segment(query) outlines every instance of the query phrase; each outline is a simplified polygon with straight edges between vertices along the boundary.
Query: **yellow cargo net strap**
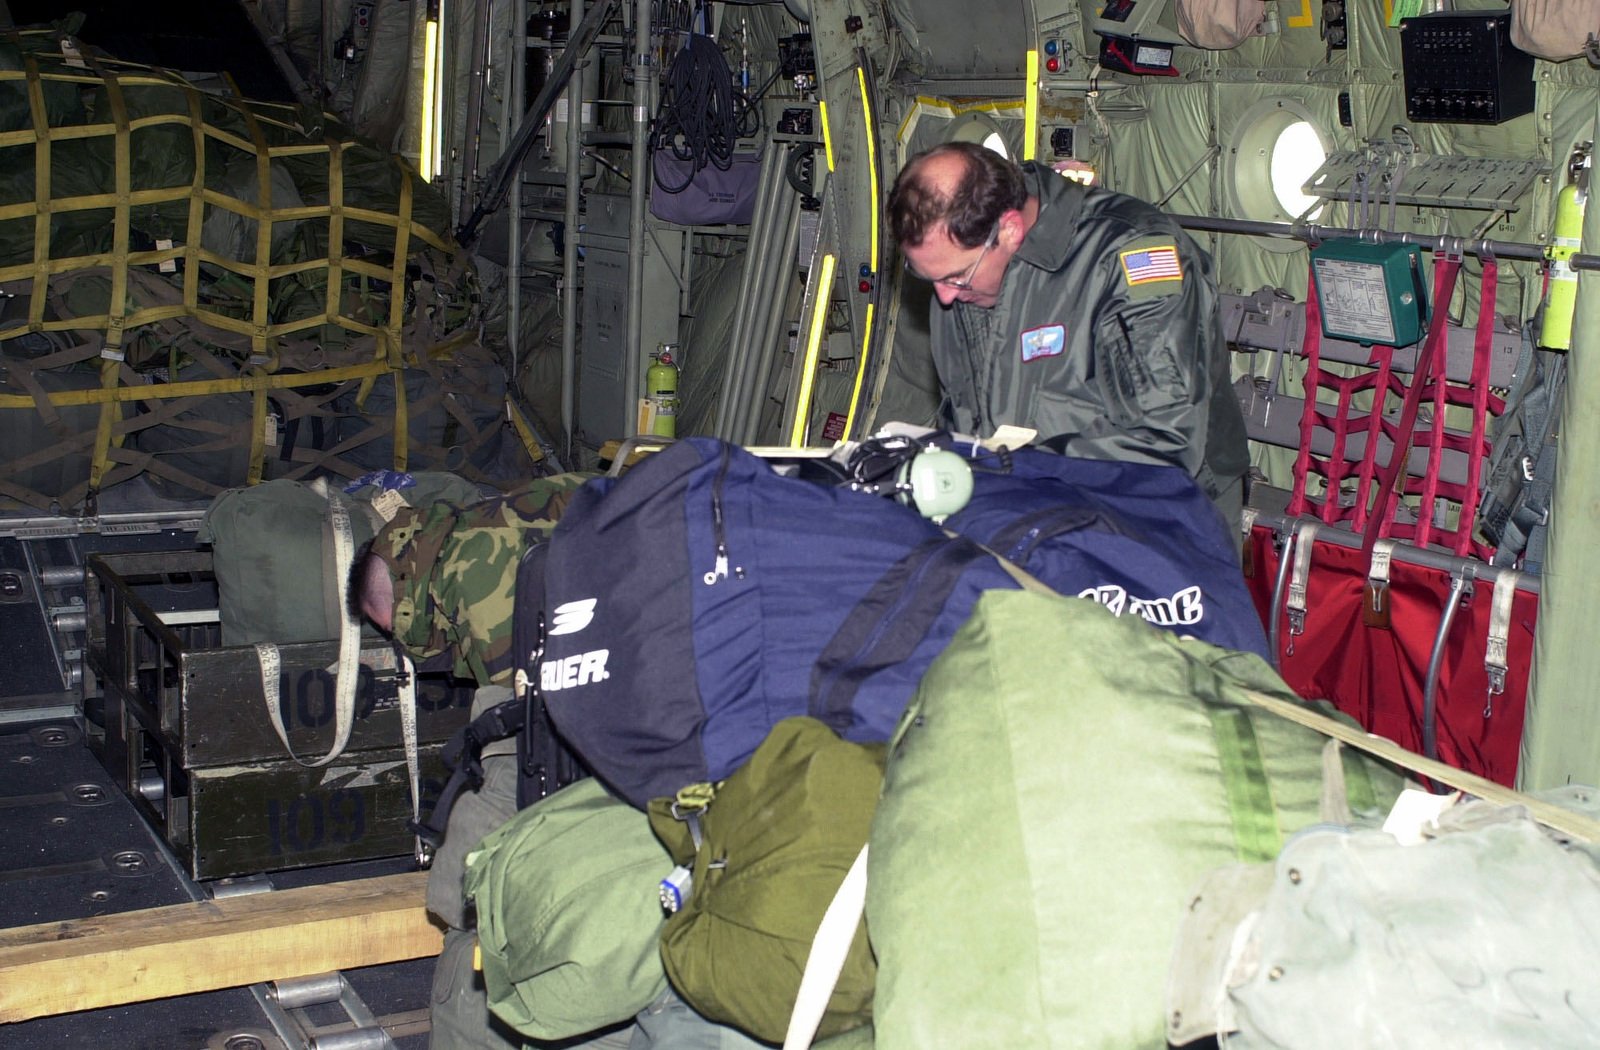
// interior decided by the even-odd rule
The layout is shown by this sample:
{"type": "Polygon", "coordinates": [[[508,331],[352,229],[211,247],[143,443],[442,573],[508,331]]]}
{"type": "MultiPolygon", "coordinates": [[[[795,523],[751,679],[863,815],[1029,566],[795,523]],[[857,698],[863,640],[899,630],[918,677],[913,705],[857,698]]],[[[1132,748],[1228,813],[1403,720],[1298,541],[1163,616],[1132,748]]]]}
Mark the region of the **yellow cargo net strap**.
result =
{"type": "MultiPolygon", "coordinates": [[[[405,327],[407,265],[414,245],[450,252],[448,240],[413,219],[415,173],[391,156],[394,214],[346,201],[347,157],[359,144],[316,130],[312,139],[294,108],[208,96],[175,74],[101,58],[63,59],[56,31],[11,32],[5,36],[21,55],[21,68],[0,71],[26,98],[30,127],[0,133],[0,147],[32,147],[33,199],[0,204],[0,225],[31,221],[32,258],[0,265],[0,287],[27,305],[0,318],[0,340],[71,334],[76,345],[30,362],[7,356],[6,372],[26,393],[0,393],[0,409],[36,411],[58,439],[50,448],[24,454],[0,469],[0,494],[41,506],[78,499],[141,469],[198,480],[150,455],[120,448],[127,434],[169,421],[214,434],[209,444],[249,446],[248,481],[260,480],[269,450],[269,391],[293,406],[284,413],[327,414],[326,402],[293,393],[305,386],[361,381],[364,395],[379,374],[393,376],[394,420],[340,447],[347,448],[393,434],[395,467],[406,466],[410,411],[403,381],[405,327]],[[198,362],[217,350],[247,353],[250,361],[212,379],[150,384],[124,364],[130,345],[177,326],[197,344],[186,357],[198,362]],[[135,134],[181,127],[193,155],[189,183],[135,187],[135,134]],[[80,146],[107,138],[114,176],[109,191],[61,195],[51,176],[60,169],[59,145],[80,146]],[[170,405],[124,419],[122,405],[246,393],[253,403],[250,421],[231,425],[177,419],[183,409],[170,405]],[[15,482],[29,468],[84,451],[88,442],[91,465],[85,482],[57,495],[41,494],[15,482]],[[326,200],[274,202],[273,175],[289,161],[301,170],[320,157],[326,165],[326,200]],[[110,222],[111,250],[51,257],[52,239],[71,220],[98,227],[103,212],[110,222]],[[134,250],[134,210],[182,205],[183,235],[134,250]],[[206,248],[207,216],[236,216],[254,229],[249,259],[235,258],[206,248]],[[297,310],[274,322],[275,282],[302,276],[308,288],[321,282],[320,311],[297,310]],[[273,231],[286,223],[326,242],[326,256],[273,261],[273,231]],[[230,155],[253,157],[253,201],[214,188],[223,178],[207,160],[230,155]],[[47,389],[40,376],[52,367],[84,364],[98,358],[98,386],[85,389],[47,389]],[[87,122],[51,124],[51,106],[66,96],[95,99],[87,122]],[[346,257],[348,223],[362,223],[367,247],[391,237],[392,252],[346,257]],[[65,292],[88,278],[107,286],[89,310],[69,306],[65,292]],[[63,424],[62,408],[99,406],[92,434],[63,424]],[[328,360],[314,375],[274,374],[287,361],[312,355],[328,360]],[[331,331],[347,332],[344,348],[325,348],[331,331]]],[[[355,471],[332,450],[295,465],[297,474],[325,466],[355,471]]],[[[440,383],[430,387],[457,419],[467,420],[440,383]]],[[[424,357],[448,356],[435,346],[424,357]]]]}
{"type": "MultiPolygon", "coordinates": [[[[397,158],[388,158],[396,173],[397,208],[394,215],[345,201],[345,154],[360,144],[325,136],[313,142],[298,125],[294,108],[208,96],[178,76],[136,65],[119,72],[114,62],[90,59],[87,71],[27,53],[22,70],[0,70],[0,83],[24,80],[33,128],[0,133],[0,147],[28,145],[34,147],[35,200],[0,206],[0,220],[34,219],[34,256],[28,263],[0,266],[0,281],[31,279],[35,288],[26,323],[0,327],[0,341],[28,331],[130,328],[179,315],[173,305],[122,313],[115,288],[107,314],[46,320],[41,292],[53,275],[107,266],[114,283],[125,279],[129,267],[157,266],[181,258],[184,263],[182,310],[221,329],[251,337],[259,352],[273,338],[331,323],[361,334],[398,336],[404,304],[403,296],[393,295],[388,315],[380,324],[364,323],[341,309],[341,282],[347,272],[377,279],[402,289],[412,239],[448,252],[449,241],[412,218],[416,174],[397,158]],[[131,135],[162,126],[188,126],[193,134],[193,177],[188,185],[133,188],[131,135]],[[115,161],[115,186],[110,192],[54,197],[50,177],[54,142],[110,137],[115,161]],[[115,241],[110,252],[50,258],[51,218],[73,212],[112,210],[115,241]],[[312,269],[329,273],[324,312],[274,324],[268,313],[272,281],[312,269]],[[301,166],[317,155],[326,163],[328,192],[326,203],[274,206],[272,200],[273,163],[294,157],[301,166]],[[189,203],[186,240],[135,252],[129,248],[130,210],[175,202],[189,203]],[[44,92],[51,84],[103,89],[112,122],[51,127],[44,92]],[[252,220],[257,228],[252,261],[236,259],[205,249],[202,232],[208,207],[252,220]],[[207,186],[207,149],[238,151],[255,157],[256,200],[248,201],[207,186]],[[198,282],[201,263],[236,274],[252,283],[250,309],[246,318],[220,312],[203,303],[198,282]],[[273,263],[270,255],[274,224],[327,222],[327,256],[273,263]],[[394,241],[388,262],[345,257],[346,223],[351,220],[385,228],[394,241]],[[184,93],[187,109],[129,117],[126,90],[153,87],[184,93]],[[205,118],[207,104],[244,122],[248,139],[205,118]]],[[[7,36],[21,49],[23,39],[37,34],[11,32],[7,36]]],[[[114,348],[121,339],[109,335],[107,343],[114,348]]]]}

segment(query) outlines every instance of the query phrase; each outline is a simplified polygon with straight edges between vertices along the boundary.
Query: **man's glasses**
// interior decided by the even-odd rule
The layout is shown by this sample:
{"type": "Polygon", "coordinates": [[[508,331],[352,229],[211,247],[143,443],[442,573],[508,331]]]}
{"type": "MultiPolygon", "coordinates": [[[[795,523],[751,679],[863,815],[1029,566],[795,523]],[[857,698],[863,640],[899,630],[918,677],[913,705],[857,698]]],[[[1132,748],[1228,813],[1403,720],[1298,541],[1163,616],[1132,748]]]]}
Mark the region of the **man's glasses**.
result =
{"type": "Polygon", "coordinates": [[[972,287],[972,279],[988,253],[997,242],[1000,225],[997,221],[977,257],[965,273],[958,277],[949,276],[936,278],[921,275],[907,263],[907,268],[914,275],[935,284],[959,291],[965,291],[972,287]]]}

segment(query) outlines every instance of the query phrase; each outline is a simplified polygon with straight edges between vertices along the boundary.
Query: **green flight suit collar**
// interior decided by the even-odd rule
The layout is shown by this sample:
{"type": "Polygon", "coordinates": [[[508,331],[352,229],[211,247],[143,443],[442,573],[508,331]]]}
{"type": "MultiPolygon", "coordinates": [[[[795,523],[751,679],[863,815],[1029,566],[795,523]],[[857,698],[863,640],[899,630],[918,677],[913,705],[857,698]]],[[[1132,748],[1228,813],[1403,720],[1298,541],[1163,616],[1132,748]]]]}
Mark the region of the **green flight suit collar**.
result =
{"type": "Polygon", "coordinates": [[[1056,272],[1064,267],[1073,248],[1079,213],[1088,190],[1081,184],[1062,177],[1052,169],[1033,162],[1024,162],[1021,167],[1029,194],[1039,201],[1039,213],[1034,224],[1013,257],[1048,272],[1056,272]]]}

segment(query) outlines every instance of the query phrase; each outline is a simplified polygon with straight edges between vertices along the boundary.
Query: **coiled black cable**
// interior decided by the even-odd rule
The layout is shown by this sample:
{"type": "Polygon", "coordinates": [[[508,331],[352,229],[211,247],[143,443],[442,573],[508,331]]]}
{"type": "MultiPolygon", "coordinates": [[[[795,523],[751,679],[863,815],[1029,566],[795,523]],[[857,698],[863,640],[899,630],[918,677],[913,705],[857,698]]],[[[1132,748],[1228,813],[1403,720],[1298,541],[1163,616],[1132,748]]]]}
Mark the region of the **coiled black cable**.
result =
{"type": "Polygon", "coordinates": [[[679,186],[664,183],[659,165],[653,165],[656,183],[664,192],[677,193],[685,189],[698,172],[710,164],[723,171],[731,168],[741,115],[736,104],[731,74],[725,58],[714,38],[692,32],[669,66],[663,81],[662,100],[651,138],[652,153],[668,149],[677,160],[690,163],[690,172],[679,186]]]}

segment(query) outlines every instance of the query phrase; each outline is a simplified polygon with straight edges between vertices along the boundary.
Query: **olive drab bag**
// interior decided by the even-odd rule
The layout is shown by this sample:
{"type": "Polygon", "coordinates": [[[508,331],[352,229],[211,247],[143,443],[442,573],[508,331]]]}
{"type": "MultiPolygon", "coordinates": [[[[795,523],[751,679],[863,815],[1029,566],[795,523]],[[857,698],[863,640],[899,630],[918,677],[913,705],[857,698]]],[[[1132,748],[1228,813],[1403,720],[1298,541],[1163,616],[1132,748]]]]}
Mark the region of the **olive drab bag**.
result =
{"type": "MultiPolygon", "coordinates": [[[[1165,1048],[1164,995],[1172,947],[1192,888],[1209,870],[1239,860],[1272,860],[1288,833],[1320,819],[1328,738],[1259,706],[1246,695],[1256,692],[1300,704],[1260,658],[1176,637],[1132,617],[1116,617],[1094,602],[1027,591],[990,591],[928,672],[891,742],[882,796],[872,826],[865,911],[879,968],[873,1020],[878,1048],[983,1047],[1165,1048]]],[[[1330,755],[1344,775],[1344,804],[1365,814],[1387,811],[1403,781],[1387,767],[1348,751],[1330,755]]]]}
{"type": "Polygon", "coordinates": [[[343,590],[334,565],[335,540],[329,531],[329,502],[337,500],[348,508],[354,548],[370,541],[386,520],[374,508],[374,501],[387,492],[413,507],[441,501],[463,505],[478,500],[477,486],[453,474],[377,472],[343,488],[279,479],[228,490],[217,496],[205,512],[198,539],[212,546],[224,647],[268,642],[279,645],[339,638],[343,590]]]}
{"type": "MultiPolygon", "coordinates": [[[[816,719],[798,716],[778,723],[745,765],[717,785],[701,784],[649,804],[650,823],[679,864],[693,871],[686,899],[661,930],[661,957],[671,983],[685,1001],[710,1020],[731,1025],[767,1042],[782,1043],[816,932],[824,914],[865,843],[882,776],[884,746],[848,743],[816,719]]],[[[825,1006],[818,1031],[824,1038],[870,1022],[875,968],[864,927],[857,921],[840,976],[825,1006]]]]}
{"type": "Polygon", "coordinates": [[[515,1030],[540,1041],[566,1039],[630,1019],[666,990],[658,943],[663,917],[656,886],[673,864],[641,812],[612,796],[594,779],[583,779],[522,810],[466,857],[465,893],[475,906],[484,981],[491,1010],[515,1030]]]}

